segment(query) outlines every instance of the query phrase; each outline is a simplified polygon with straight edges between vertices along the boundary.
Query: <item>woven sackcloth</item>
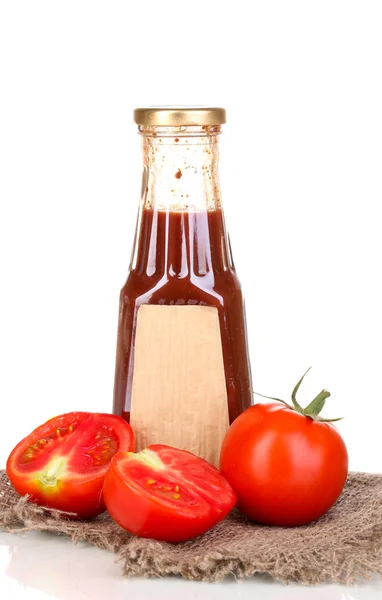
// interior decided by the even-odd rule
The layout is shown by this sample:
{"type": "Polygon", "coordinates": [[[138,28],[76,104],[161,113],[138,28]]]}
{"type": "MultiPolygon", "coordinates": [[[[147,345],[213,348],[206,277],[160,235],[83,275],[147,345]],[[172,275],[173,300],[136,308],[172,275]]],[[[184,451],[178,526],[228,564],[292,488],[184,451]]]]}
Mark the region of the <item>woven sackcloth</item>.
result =
{"type": "Polygon", "coordinates": [[[282,582],[295,581],[307,584],[330,582],[355,583],[362,578],[377,574],[382,577],[382,475],[350,473],[343,494],[335,506],[323,518],[308,526],[296,528],[284,528],[260,526],[248,521],[235,510],[226,519],[206,534],[192,541],[172,544],[139,538],[129,534],[112,521],[107,513],[88,521],[71,521],[57,511],[49,513],[19,497],[11,486],[4,471],[0,471],[0,529],[10,532],[33,531],[44,531],[66,535],[74,541],[83,541],[115,553],[125,576],[154,576],[179,575],[186,579],[202,580],[211,582],[220,581],[231,575],[239,579],[262,573],[282,582]]]}

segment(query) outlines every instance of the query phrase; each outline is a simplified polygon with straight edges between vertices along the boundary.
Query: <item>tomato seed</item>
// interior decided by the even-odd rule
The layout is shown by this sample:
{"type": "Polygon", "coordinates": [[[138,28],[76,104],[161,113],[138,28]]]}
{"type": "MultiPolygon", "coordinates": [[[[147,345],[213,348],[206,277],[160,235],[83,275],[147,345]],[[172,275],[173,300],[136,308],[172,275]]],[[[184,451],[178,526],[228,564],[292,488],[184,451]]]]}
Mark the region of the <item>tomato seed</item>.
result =
{"type": "Polygon", "coordinates": [[[152,479],[147,479],[147,483],[148,485],[152,485],[156,483],[156,480],[152,479]]]}
{"type": "Polygon", "coordinates": [[[174,490],[177,494],[180,490],[179,485],[176,485],[174,489],[174,490]]]}
{"type": "Polygon", "coordinates": [[[173,494],[172,498],[173,497],[175,499],[179,499],[180,498],[180,494],[173,494]]]}

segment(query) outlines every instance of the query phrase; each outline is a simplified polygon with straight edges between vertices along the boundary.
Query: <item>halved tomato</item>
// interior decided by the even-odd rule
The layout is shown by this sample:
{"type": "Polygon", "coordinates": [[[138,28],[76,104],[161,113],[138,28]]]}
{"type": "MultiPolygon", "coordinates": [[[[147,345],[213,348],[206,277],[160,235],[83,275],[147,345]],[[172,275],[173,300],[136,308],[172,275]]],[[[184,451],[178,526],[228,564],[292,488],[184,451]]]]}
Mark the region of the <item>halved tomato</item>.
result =
{"type": "Polygon", "coordinates": [[[105,504],[111,516],[118,524],[135,535],[171,542],[188,540],[205,532],[223,519],[236,503],[236,495],[228,482],[213,465],[189,452],[164,445],[152,445],[138,453],[122,452],[113,457],[108,471],[106,475],[103,489],[105,504]]]}
{"type": "Polygon", "coordinates": [[[71,512],[82,518],[95,516],[105,510],[102,494],[103,481],[111,459],[115,453],[122,451],[130,451],[134,449],[134,435],[130,426],[121,417],[114,415],[83,412],[71,412],[51,419],[36,429],[16,446],[9,456],[6,467],[8,476],[13,486],[20,495],[30,494],[29,500],[45,507],[71,512]]]}

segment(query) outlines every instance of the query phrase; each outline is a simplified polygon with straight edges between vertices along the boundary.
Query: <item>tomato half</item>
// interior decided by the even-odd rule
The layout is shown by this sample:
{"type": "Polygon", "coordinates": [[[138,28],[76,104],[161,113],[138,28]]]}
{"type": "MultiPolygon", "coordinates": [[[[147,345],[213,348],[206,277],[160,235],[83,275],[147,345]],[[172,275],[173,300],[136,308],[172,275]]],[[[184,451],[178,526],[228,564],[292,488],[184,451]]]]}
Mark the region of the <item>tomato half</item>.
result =
{"type": "Polygon", "coordinates": [[[319,518],[335,503],[342,491],[347,477],[348,467],[348,457],[345,444],[337,430],[332,424],[313,420],[279,403],[262,403],[250,407],[235,420],[228,431],[222,445],[220,460],[220,468],[234,489],[238,497],[237,507],[246,515],[257,522],[270,525],[289,526],[302,525],[319,518]]]}
{"type": "Polygon", "coordinates": [[[186,451],[163,445],[153,445],[138,453],[120,453],[113,457],[105,479],[103,491],[106,506],[113,519],[124,528],[135,535],[171,542],[177,542],[191,539],[205,532],[223,519],[236,503],[236,496],[230,485],[215,467],[206,461],[186,451]]]}
{"type": "Polygon", "coordinates": [[[119,451],[129,451],[134,449],[134,435],[130,426],[121,417],[114,415],[83,412],[71,412],[51,419],[36,429],[16,446],[8,458],[6,469],[9,478],[16,491],[21,495],[29,494],[31,501],[46,507],[71,512],[82,518],[94,516],[105,510],[102,494],[103,481],[112,456],[119,451]]]}

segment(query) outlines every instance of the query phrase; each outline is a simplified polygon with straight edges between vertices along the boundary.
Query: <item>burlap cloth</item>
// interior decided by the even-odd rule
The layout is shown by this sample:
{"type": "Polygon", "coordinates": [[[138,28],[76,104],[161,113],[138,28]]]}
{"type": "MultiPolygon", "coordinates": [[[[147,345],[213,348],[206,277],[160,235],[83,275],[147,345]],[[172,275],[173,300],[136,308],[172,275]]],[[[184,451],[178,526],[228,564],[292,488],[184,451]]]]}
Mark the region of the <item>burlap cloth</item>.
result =
{"type": "Polygon", "coordinates": [[[176,544],[172,544],[134,537],[115,524],[106,513],[90,521],[70,521],[57,512],[51,514],[19,497],[11,486],[4,471],[0,471],[0,529],[13,532],[30,531],[45,531],[69,536],[73,541],[85,541],[91,544],[114,552],[122,566],[123,574],[127,576],[154,576],[179,575],[186,579],[201,580],[213,582],[222,580],[231,575],[239,579],[261,573],[283,582],[296,581],[307,584],[330,582],[355,583],[363,577],[370,577],[374,572],[382,577],[382,475],[351,473],[341,498],[328,514],[312,525],[296,528],[273,528],[250,523],[236,511],[208,533],[192,541],[176,544]]]}

